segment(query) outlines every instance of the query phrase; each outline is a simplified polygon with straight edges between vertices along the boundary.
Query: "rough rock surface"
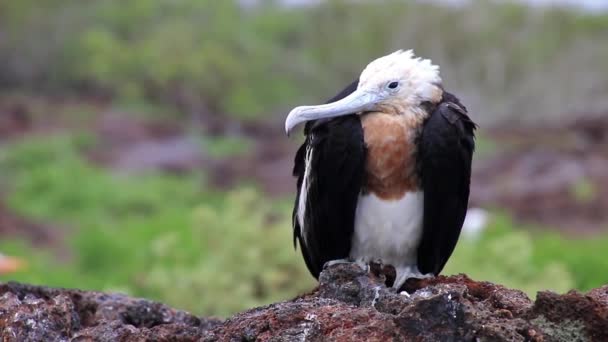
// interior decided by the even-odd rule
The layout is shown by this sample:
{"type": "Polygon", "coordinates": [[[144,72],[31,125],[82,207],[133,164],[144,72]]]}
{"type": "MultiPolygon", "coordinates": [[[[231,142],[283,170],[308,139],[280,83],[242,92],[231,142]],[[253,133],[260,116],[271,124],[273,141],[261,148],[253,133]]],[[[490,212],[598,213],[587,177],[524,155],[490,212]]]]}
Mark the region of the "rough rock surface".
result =
{"type": "Polygon", "coordinates": [[[0,331],[3,341],[269,341],[608,341],[608,285],[583,294],[573,291],[563,295],[540,291],[534,303],[522,292],[485,282],[475,282],[463,275],[413,281],[407,284],[410,295],[399,294],[384,286],[384,277],[369,274],[355,265],[341,264],[330,267],[322,273],[319,287],[312,292],[292,300],[249,310],[223,321],[211,318],[202,318],[147,300],[130,298],[122,295],[74,290],[53,289],[12,283],[0,285],[0,331]]]}

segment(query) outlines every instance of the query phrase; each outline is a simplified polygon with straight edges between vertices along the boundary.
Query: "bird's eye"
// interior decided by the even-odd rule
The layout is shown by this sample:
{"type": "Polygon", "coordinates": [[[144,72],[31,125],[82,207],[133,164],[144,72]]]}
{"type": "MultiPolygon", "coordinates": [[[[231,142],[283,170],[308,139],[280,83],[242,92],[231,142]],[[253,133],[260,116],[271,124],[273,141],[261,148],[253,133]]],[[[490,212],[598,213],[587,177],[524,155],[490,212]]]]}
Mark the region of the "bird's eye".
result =
{"type": "Polygon", "coordinates": [[[389,89],[395,89],[399,86],[399,82],[394,81],[394,82],[389,83],[388,86],[389,89]]]}

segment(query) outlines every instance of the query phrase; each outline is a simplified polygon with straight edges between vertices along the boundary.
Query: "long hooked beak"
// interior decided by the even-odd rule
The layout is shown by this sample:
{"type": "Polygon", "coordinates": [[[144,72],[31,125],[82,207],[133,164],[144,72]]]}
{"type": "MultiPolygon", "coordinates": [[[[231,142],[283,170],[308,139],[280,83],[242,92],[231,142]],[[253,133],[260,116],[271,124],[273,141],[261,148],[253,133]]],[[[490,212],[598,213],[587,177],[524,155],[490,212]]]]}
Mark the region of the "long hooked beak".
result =
{"type": "Polygon", "coordinates": [[[313,106],[300,106],[293,109],[286,118],[285,125],[285,131],[288,136],[295,126],[303,122],[326,118],[330,118],[374,110],[374,105],[379,101],[379,96],[375,93],[365,90],[359,89],[342,99],[331,103],[313,106]]]}

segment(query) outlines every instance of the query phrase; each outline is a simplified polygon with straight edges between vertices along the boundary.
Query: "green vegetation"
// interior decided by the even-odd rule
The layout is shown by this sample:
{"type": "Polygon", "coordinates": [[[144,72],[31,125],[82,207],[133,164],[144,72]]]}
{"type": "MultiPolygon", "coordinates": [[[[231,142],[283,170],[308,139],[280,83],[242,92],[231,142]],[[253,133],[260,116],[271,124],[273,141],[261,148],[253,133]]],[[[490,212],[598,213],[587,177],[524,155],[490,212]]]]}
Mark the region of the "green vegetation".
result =
{"type": "Polygon", "coordinates": [[[606,108],[605,99],[596,95],[608,90],[604,75],[608,68],[608,46],[601,43],[608,33],[608,15],[583,14],[555,8],[544,11],[528,9],[521,5],[476,0],[469,6],[452,8],[409,1],[389,1],[357,2],[338,0],[322,2],[320,6],[292,8],[273,5],[274,1],[262,1],[259,7],[240,7],[236,0],[216,1],[169,0],[97,1],[57,0],[45,4],[32,0],[0,2],[0,31],[4,32],[0,45],[0,86],[60,93],[102,93],[117,99],[139,99],[178,107],[180,113],[203,112],[249,120],[282,112],[297,103],[315,102],[328,97],[356,77],[364,65],[372,59],[399,48],[412,48],[421,55],[430,57],[441,66],[446,85],[464,98],[476,120],[483,124],[511,118],[532,120],[584,110],[590,112],[606,108]]]}
{"type": "Polygon", "coordinates": [[[595,184],[591,181],[587,179],[583,178],[571,187],[571,192],[575,199],[580,202],[584,203],[588,203],[596,199],[597,195],[597,189],[595,184]]]}
{"type": "MultiPolygon", "coordinates": [[[[3,252],[25,258],[31,264],[27,270],[11,275],[11,279],[47,285],[117,291],[157,299],[197,313],[224,315],[255,306],[289,298],[313,287],[314,282],[308,274],[298,252],[292,249],[289,217],[291,200],[268,200],[256,190],[249,188],[220,193],[208,189],[201,180],[203,175],[176,176],[157,174],[133,177],[116,175],[89,165],[79,155],[80,150],[95,143],[90,136],[38,138],[13,145],[0,153],[0,168],[11,191],[8,204],[19,213],[53,225],[65,239],[69,256],[67,261],[60,261],[49,251],[42,251],[15,240],[1,241],[0,248],[3,252]]],[[[476,240],[462,239],[445,273],[466,273],[476,279],[496,281],[532,294],[539,289],[552,289],[562,292],[574,287],[583,290],[608,282],[606,274],[596,271],[608,268],[608,263],[603,254],[608,238],[588,240],[568,240],[555,233],[515,230],[507,217],[499,215],[484,234],[476,240]]]]}
{"type": "Polygon", "coordinates": [[[486,232],[477,239],[473,240],[462,238],[453,256],[446,267],[445,273],[465,273],[475,279],[485,279],[523,290],[530,295],[541,289],[547,289],[559,292],[564,292],[570,289],[587,290],[608,283],[608,275],[598,271],[608,268],[608,260],[603,256],[605,247],[608,243],[608,236],[588,238],[571,238],[546,229],[516,225],[504,213],[494,217],[486,232]]]}
{"type": "MultiPolygon", "coordinates": [[[[497,154],[506,148],[482,133],[489,124],[522,119],[554,119],[556,115],[606,110],[608,86],[608,43],[608,14],[592,15],[558,9],[534,10],[505,2],[475,1],[467,7],[443,7],[415,1],[324,1],[318,6],[297,8],[277,6],[275,0],[261,1],[259,7],[241,7],[236,0],[211,1],[185,0],[50,0],[0,1],[0,115],[20,112],[18,103],[25,103],[23,121],[42,125],[41,133],[1,144],[0,155],[0,190],[9,210],[49,226],[63,241],[44,249],[13,238],[0,240],[0,252],[25,258],[30,266],[9,278],[44,285],[120,291],[157,300],[204,315],[224,315],[253,306],[289,298],[315,286],[298,252],[292,250],[290,224],[291,198],[269,198],[254,187],[241,187],[225,192],[212,189],[204,172],[176,175],[162,173],[124,174],[92,165],[82,156],[99,142],[90,131],[106,108],[135,121],[153,119],[177,128],[194,121],[187,134],[208,133],[206,123],[226,122],[231,136],[204,136],[197,140],[210,158],[239,157],[252,152],[250,137],[240,136],[241,128],[270,119],[297,104],[317,102],[330,96],[354,79],[369,60],[400,48],[410,48],[440,65],[447,89],[453,90],[468,105],[473,119],[481,125],[477,158],[497,154]],[[61,106],[65,98],[78,104],[61,106]]],[[[606,252],[608,236],[574,240],[546,230],[523,227],[517,230],[507,216],[499,214],[477,240],[462,239],[445,273],[466,273],[477,279],[495,281],[532,293],[547,287],[561,292],[573,287],[582,290],[608,283],[606,252]]],[[[572,194],[583,204],[594,200],[597,195],[592,181],[574,184],[572,194]]]]}
{"type": "Polygon", "coordinates": [[[201,139],[201,143],[203,147],[212,157],[216,157],[237,156],[245,154],[249,151],[250,143],[247,139],[239,137],[233,136],[231,137],[223,136],[221,137],[206,137],[201,139]]]}
{"type": "Polygon", "coordinates": [[[513,226],[506,217],[497,217],[492,224],[490,230],[477,239],[462,238],[454,254],[448,263],[445,273],[462,273],[463,267],[467,269],[466,274],[474,279],[488,279],[506,286],[522,290],[532,295],[540,289],[547,289],[559,292],[567,291],[575,286],[573,277],[568,267],[557,259],[548,259],[541,263],[536,262],[536,253],[543,254],[544,245],[529,233],[522,230],[513,230],[513,226]]]}
{"type": "Polygon", "coordinates": [[[89,137],[53,137],[28,141],[14,146],[0,155],[0,167],[5,175],[10,175],[11,193],[8,204],[24,215],[46,222],[53,222],[66,238],[71,256],[67,263],[57,262],[47,254],[11,241],[3,241],[1,251],[25,257],[32,264],[25,272],[14,275],[14,279],[41,284],[126,292],[135,295],[165,300],[179,307],[209,314],[225,314],[246,308],[288,298],[311,287],[313,283],[296,253],[292,250],[289,226],[289,203],[285,201],[266,202],[258,200],[262,195],[252,189],[246,188],[225,193],[218,193],[205,189],[198,177],[192,175],[183,177],[155,174],[130,178],[114,175],[91,166],[78,156],[78,149],[91,142],[89,137]]]}

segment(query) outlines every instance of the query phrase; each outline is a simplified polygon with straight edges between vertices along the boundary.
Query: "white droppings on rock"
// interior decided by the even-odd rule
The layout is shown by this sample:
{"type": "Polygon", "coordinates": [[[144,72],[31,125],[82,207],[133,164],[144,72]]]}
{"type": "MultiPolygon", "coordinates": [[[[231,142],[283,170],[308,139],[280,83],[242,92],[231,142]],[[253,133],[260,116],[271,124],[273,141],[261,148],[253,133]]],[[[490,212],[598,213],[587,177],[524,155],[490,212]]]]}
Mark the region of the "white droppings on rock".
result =
{"type": "Polygon", "coordinates": [[[36,326],[36,321],[35,321],[32,319],[27,319],[26,321],[26,325],[32,328],[35,328],[36,326]]]}
{"type": "Polygon", "coordinates": [[[317,319],[317,315],[313,313],[307,313],[304,318],[306,322],[302,322],[301,325],[303,328],[303,330],[300,341],[304,342],[308,340],[308,337],[312,328],[313,328],[314,323],[313,322],[317,319]]]}
{"type": "Polygon", "coordinates": [[[372,301],[371,306],[375,308],[376,303],[380,296],[380,286],[376,286],[374,289],[375,293],[374,297],[372,301]]]}
{"type": "Polygon", "coordinates": [[[6,334],[11,336],[16,339],[17,337],[16,333],[13,329],[12,327],[8,327],[4,330],[6,333],[6,334]]]}
{"type": "Polygon", "coordinates": [[[312,314],[307,314],[306,319],[306,320],[310,322],[304,322],[300,325],[304,328],[301,337],[302,337],[300,341],[302,342],[306,342],[310,333],[311,329],[312,329],[311,324],[312,319],[316,318],[316,315],[312,314]],[[311,319],[307,318],[310,317],[311,317],[311,319]]]}
{"type": "Polygon", "coordinates": [[[423,289],[415,292],[415,295],[422,298],[428,298],[432,296],[432,292],[431,291],[427,289],[423,289]]]}
{"type": "Polygon", "coordinates": [[[405,297],[409,298],[411,297],[409,293],[405,291],[401,291],[400,294],[400,295],[407,296],[405,297]]]}
{"type": "Polygon", "coordinates": [[[32,295],[28,294],[29,295],[26,295],[23,301],[23,303],[30,305],[40,305],[44,303],[44,300],[39,298],[37,298],[32,295]]]}

